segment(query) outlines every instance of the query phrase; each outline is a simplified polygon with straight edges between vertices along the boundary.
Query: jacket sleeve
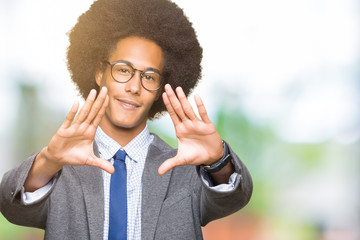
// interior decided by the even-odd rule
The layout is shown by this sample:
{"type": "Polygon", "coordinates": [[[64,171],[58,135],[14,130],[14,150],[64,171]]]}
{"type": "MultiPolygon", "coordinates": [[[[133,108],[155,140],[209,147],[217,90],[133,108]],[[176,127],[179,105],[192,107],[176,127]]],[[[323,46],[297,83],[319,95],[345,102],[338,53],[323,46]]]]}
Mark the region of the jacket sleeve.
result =
{"type": "Polygon", "coordinates": [[[18,225],[41,228],[44,229],[45,227],[49,202],[48,200],[51,193],[52,192],[61,173],[57,174],[52,187],[43,197],[30,204],[25,204],[23,197],[24,189],[24,184],[35,158],[37,153],[27,159],[16,168],[9,171],[3,176],[0,187],[0,211],[8,221],[18,225]]]}
{"type": "MultiPolygon", "coordinates": [[[[220,218],[227,216],[239,210],[245,206],[249,201],[251,197],[253,189],[253,185],[251,177],[249,172],[244,164],[234,152],[230,149],[230,153],[232,157],[232,163],[237,174],[234,185],[235,185],[234,189],[230,191],[219,191],[215,189],[210,187],[201,180],[202,184],[200,190],[200,207],[201,225],[204,226],[211,221],[220,218]]],[[[198,175],[200,175],[200,166],[197,166],[198,175]]]]}

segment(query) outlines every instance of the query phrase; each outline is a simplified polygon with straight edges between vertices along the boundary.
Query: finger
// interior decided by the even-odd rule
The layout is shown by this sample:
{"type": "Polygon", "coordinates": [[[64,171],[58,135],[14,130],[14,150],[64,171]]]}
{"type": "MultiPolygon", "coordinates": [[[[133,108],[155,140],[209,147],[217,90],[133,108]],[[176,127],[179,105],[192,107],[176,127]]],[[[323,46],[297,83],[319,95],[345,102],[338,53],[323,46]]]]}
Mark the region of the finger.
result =
{"type": "Polygon", "coordinates": [[[201,118],[204,122],[211,122],[207,114],[206,108],[205,107],[199,95],[195,95],[195,100],[198,110],[199,114],[201,118]]]}
{"type": "Polygon", "coordinates": [[[179,117],[177,115],[174,111],[174,110],[171,105],[167,96],[166,92],[164,92],[162,96],[163,97],[163,101],[173,122],[174,125],[177,125],[180,121],[179,117]]]}
{"type": "Polygon", "coordinates": [[[182,120],[186,120],[187,118],[184,112],[180,102],[174,92],[172,88],[169,84],[166,84],[165,87],[165,91],[169,100],[170,103],[176,115],[182,120]]]}
{"type": "Polygon", "coordinates": [[[86,161],[86,165],[98,167],[98,168],[102,169],[107,172],[111,174],[114,173],[115,170],[112,164],[108,161],[104,159],[99,158],[94,155],[93,156],[89,156],[89,158],[87,162],[86,161]]]}
{"type": "Polygon", "coordinates": [[[105,101],[102,106],[100,110],[96,116],[92,124],[96,127],[99,125],[102,119],[105,114],[106,109],[108,105],[109,99],[108,95],[107,97],[106,95],[105,101]]]}
{"type": "Polygon", "coordinates": [[[198,118],[193,110],[193,109],[184,92],[182,88],[177,86],[176,91],[178,98],[179,99],[185,114],[191,120],[197,120],[198,118]]]}
{"type": "Polygon", "coordinates": [[[85,103],[81,109],[78,115],[76,116],[75,121],[76,123],[80,123],[84,121],[87,117],[90,111],[92,105],[93,105],[96,95],[96,90],[94,89],[92,89],[89,94],[85,102],[85,103]]]}
{"type": "Polygon", "coordinates": [[[71,110],[70,111],[67,115],[65,120],[64,121],[62,125],[63,128],[66,128],[70,126],[78,110],[79,104],[79,102],[77,101],[75,101],[72,106],[71,110]]]}
{"type": "Polygon", "coordinates": [[[107,88],[103,86],[97,98],[92,106],[90,110],[90,112],[87,117],[85,121],[86,123],[90,124],[97,115],[102,108],[103,105],[107,96],[107,88]]]}
{"type": "Polygon", "coordinates": [[[167,172],[173,168],[177,166],[178,166],[182,165],[177,162],[176,158],[172,158],[170,159],[169,159],[163,162],[160,166],[158,170],[158,174],[161,175],[165,174],[167,172]]]}

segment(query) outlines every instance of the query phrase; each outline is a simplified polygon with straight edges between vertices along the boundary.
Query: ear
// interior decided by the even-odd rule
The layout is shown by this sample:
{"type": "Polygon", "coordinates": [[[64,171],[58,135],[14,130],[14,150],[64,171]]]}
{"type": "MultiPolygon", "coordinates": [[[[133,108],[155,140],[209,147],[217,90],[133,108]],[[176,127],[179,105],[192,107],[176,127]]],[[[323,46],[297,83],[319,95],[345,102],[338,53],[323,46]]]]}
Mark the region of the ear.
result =
{"type": "Polygon", "coordinates": [[[101,71],[100,67],[96,72],[95,74],[95,78],[96,82],[99,87],[101,86],[102,78],[104,73],[102,69],[101,71]]]}

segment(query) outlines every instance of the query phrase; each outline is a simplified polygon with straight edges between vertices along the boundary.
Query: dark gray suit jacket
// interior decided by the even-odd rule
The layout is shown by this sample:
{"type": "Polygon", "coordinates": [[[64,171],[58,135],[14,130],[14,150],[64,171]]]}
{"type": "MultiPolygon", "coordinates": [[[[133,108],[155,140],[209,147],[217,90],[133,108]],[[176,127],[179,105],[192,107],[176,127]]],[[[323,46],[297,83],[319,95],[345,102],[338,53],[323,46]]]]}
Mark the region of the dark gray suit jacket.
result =
{"type": "MultiPolygon", "coordinates": [[[[201,227],[211,221],[228,215],[237,211],[247,204],[252,194],[252,180],[246,168],[237,156],[232,151],[234,168],[239,174],[235,182],[235,190],[225,193],[212,190],[202,183],[199,177],[199,167],[187,166],[176,167],[161,177],[157,172],[158,168],[163,161],[176,155],[176,151],[155,135],[154,139],[149,148],[143,175],[142,204],[142,239],[202,239],[201,227]]],[[[99,240],[103,238],[104,210],[103,180],[101,170],[95,167],[87,166],[64,166],[56,179],[52,188],[46,196],[31,205],[24,205],[21,196],[21,191],[29,171],[36,155],[33,155],[18,167],[8,172],[4,176],[0,186],[0,209],[3,215],[12,223],[45,229],[45,239],[94,239],[99,240]]]]}

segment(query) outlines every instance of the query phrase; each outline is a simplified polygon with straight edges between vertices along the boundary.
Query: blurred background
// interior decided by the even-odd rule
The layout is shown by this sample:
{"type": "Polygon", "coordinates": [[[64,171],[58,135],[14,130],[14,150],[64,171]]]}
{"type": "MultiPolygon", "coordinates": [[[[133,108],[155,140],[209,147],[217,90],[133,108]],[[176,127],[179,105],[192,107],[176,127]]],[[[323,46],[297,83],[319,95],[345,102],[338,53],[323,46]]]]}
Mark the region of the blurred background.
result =
{"type": "MultiPolygon", "coordinates": [[[[193,23],[204,51],[202,80],[194,92],[202,97],[212,120],[223,138],[228,141],[245,163],[253,176],[254,190],[252,200],[243,210],[228,217],[211,223],[203,229],[205,239],[260,240],[360,240],[360,147],[360,2],[356,0],[255,0],[251,1],[239,0],[205,1],[175,0],[193,23]]],[[[89,8],[93,0],[70,1],[22,0],[0,0],[0,107],[1,111],[0,124],[0,179],[6,171],[17,165],[32,153],[40,150],[49,140],[64,119],[74,100],[80,99],[67,71],[65,55],[68,44],[67,33],[75,23],[78,16],[89,8]]],[[[43,231],[12,225],[0,214],[0,240],[7,239],[34,240],[43,238],[43,231]]],[[[169,117],[165,116],[149,124],[151,128],[172,145],[176,147],[175,133],[169,117]]]]}

